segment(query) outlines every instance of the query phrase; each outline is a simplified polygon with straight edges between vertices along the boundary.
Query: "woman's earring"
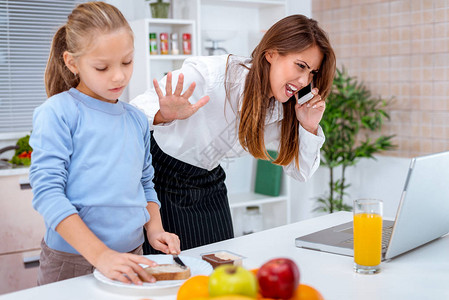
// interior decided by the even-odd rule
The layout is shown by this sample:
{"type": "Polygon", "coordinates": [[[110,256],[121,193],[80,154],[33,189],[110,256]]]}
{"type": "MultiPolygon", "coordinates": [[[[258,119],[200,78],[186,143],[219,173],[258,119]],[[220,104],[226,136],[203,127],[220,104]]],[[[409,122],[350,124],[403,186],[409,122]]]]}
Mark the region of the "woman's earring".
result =
{"type": "Polygon", "coordinates": [[[73,73],[76,78],[77,74],[77,73],[75,72],[73,73]]]}

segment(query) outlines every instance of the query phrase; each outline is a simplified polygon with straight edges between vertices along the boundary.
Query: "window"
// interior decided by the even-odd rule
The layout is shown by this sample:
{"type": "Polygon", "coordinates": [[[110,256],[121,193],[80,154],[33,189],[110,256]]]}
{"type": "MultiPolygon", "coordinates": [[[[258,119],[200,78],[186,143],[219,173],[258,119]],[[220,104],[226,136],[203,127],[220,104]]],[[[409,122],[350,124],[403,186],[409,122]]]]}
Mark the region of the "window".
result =
{"type": "Polygon", "coordinates": [[[66,22],[67,17],[77,4],[86,1],[74,0],[55,0],[51,1],[29,0],[0,0],[0,138],[16,133],[21,134],[30,132],[32,128],[32,115],[35,108],[47,99],[44,83],[44,73],[52,38],[57,29],[66,22]]]}

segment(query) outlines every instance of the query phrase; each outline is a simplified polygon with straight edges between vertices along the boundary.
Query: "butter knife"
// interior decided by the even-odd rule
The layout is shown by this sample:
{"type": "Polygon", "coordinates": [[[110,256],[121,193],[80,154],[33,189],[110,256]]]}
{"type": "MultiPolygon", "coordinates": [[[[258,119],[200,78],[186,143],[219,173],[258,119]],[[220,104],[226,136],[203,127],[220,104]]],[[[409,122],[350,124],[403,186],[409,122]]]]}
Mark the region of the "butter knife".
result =
{"type": "Polygon", "coordinates": [[[178,256],[179,255],[173,254],[172,257],[173,255],[173,259],[175,263],[181,267],[181,268],[186,269],[187,267],[183,262],[178,256]]]}

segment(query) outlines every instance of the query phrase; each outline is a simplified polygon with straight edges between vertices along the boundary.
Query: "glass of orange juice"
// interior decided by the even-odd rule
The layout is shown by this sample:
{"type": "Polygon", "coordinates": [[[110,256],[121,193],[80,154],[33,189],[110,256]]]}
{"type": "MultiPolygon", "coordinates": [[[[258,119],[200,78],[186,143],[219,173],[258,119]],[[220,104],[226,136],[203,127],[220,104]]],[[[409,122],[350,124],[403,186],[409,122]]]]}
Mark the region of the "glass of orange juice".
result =
{"type": "Polygon", "coordinates": [[[375,274],[380,272],[382,241],[382,219],[383,201],[376,199],[359,199],[354,201],[353,216],[354,257],[354,268],[355,272],[363,274],[375,274]]]}

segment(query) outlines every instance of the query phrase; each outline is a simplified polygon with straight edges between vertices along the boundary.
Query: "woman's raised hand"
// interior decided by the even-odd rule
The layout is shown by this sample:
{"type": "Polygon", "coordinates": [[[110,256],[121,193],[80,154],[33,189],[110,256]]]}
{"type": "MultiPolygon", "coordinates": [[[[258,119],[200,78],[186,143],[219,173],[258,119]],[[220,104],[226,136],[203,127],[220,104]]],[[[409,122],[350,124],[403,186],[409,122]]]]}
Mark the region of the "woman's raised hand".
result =
{"type": "Polygon", "coordinates": [[[308,131],[316,135],[318,130],[318,127],[324,113],[325,109],[325,102],[322,98],[317,88],[313,88],[312,92],[315,96],[310,100],[302,105],[296,104],[295,109],[297,118],[303,128],[308,131]]]}
{"type": "Polygon", "coordinates": [[[184,81],[184,74],[179,75],[177,84],[174,93],[172,90],[172,74],[170,71],[167,75],[166,84],[166,92],[164,96],[158,82],[154,78],[153,82],[155,90],[159,98],[160,109],[155,117],[154,124],[163,123],[167,123],[177,119],[186,119],[192,115],[209,101],[209,96],[204,96],[192,105],[188,100],[192,95],[196,85],[194,81],[182,95],[184,81]]]}

